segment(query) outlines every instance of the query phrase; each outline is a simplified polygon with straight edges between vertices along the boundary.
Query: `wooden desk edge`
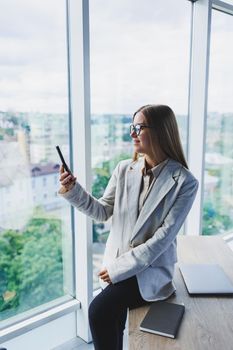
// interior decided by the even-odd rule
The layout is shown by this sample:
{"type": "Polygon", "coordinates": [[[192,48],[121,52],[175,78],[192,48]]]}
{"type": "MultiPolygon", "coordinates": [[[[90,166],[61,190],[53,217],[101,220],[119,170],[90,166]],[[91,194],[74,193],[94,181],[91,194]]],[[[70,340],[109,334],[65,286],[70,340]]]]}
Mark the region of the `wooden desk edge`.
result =
{"type": "Polygon", "coordinates": [[[233,253],[222,237],[216,236],[178,236],[177,242],[178,250],[178,263],[176,266],[174,280],[177,290],[176,295],[169,299],[170,301],[185,304],[186,310],[184,318],[179,332],[179,336],[175,341],[170,339],[139,331],[139,326],[149,307],[147,306],[136,309],[129,312],[129,349],[134,350],[143,348],[145,350],[152,350],[156,341],[156,350],[164,349],[163,350],[175,348],[181,350],[200,350],[196,347],[200,337],[203,337],[202,332],[207,338],[207,334],[203,331],[208,329],[209,335],[205,345],[205,350],[217,350],[221,349],[228,350],[233,342],[233,334],[232,330],[233,318],[229,313],[229,307],[233,312],[233,299],[230,297],[209,297],[190,297],[187,292],[178,267],[179,262],[194,263],[216,263],[220,264],[233,283],[233,253]],[[214,309],[221,309],[222,314],[217,318],[214,309]],[[200,316],[203,311],[214,315],[208,315],[206,319],[200,316]],[[230,335],[229,345],[226,344],[225,334],[230,335]],[[191,336],[187,337],[186,332],[193,334],[194,328],[197,336],[191,336]],[[222,327],[219,331],[219,326],[218,321],[221,322],[222,327]],[[210,304],[214,310],[209,309],[210,304]],[[217,348],[214,344],[221,347],[217,348]]]}

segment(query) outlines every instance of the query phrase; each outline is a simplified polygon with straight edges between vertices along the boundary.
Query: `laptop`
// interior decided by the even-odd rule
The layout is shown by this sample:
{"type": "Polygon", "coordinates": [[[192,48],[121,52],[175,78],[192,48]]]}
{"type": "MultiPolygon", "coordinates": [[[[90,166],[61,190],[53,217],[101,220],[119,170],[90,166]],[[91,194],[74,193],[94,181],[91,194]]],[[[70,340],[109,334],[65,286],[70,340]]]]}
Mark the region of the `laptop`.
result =
{"type": "Polygon", "coordinates": [[[188,264],[182,263],[178,265],[187,289],[187,290],[190,295],[233,295],[233,284],[220,265],[216,264],[188,264]]]}

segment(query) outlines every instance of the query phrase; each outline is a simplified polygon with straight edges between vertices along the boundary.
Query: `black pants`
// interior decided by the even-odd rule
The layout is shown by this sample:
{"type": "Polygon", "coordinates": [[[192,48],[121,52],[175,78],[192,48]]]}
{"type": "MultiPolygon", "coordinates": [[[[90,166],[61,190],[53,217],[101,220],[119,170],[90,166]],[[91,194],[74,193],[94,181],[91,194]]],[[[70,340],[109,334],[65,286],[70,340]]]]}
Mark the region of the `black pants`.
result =
{"type": "Polygon", "coordinates": [[[124,331],[128,308],[135,308],[147,304],[147,302],[142,298],[140,294],[136,277],[133,277],[118,283],[109,285],[98,295],[95,298],[90,305],[89,310],[89,322],[94,344],[95,350],[123,350],[123,333],[124,331]]]}

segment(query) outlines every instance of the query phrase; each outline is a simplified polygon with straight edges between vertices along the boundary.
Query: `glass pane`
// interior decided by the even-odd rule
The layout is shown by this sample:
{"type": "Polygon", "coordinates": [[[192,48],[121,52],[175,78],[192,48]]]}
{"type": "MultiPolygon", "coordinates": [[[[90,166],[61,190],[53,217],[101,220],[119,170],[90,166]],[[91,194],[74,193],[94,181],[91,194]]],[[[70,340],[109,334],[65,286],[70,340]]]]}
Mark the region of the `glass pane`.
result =
{"type": "MultiPolygon", "coordinates": [[[[114,167],[119,160],[125,158],[132,158],[132,145],[129,133],[129,125],[132,120],[132,114],[141,106],[149,103],[170,105],[176,114],[180,128],[184,148],[186,148],[186,134],[187,120],[189,55],[190,39],[191,2],[182,0],[164,0],[156,1],[148,0],[146,4],[138,0],[97,1],[91,0],[90,5],[90,37],[91,79],[92,141],[93,193],[97,198],[101,196],[114,167]]],[[[99,269],[110,223],[99,224],[95,223],[93,229],[94,288],[98,286],[97,273],[99,269]]]]}
{"type": "Polygon", "coordinates": [[[233,17],[217,11],[213,11],[211,38],[210,63],[209,84],[209,95],[207,125],[206,149],[205,160],[205,188],[204,199],[203,232],[204,235],[209,235],[232,232],[233,228],[233,128],[233,87],[232,83],[233,79],[233,53],[231,45],[233,38],[233,17]]]}
{"type": "Polygon", "coordinates": [[[0,319],[5,320],[43,305],[55,299],[73,294],[70,207],[56,195],[59,187],[59,160],[54,146],[59,144],[67,158],[69,157],[69,125],[67,79],[66,22],[65,0],[26,1],[0,0],[0,44],[1,48],[0,71],[0,219],[0,319]]]}

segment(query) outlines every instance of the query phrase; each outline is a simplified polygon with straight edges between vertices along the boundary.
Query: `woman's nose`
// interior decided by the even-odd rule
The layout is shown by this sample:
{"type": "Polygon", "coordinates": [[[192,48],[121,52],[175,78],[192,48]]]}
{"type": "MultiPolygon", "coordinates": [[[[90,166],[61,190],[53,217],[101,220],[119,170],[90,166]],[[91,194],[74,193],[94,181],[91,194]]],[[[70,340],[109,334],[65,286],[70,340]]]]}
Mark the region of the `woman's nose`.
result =
{"type": "Polygon", "coordinates": [[[135,131],[132,131],[130,134],[131,137],[133,138],[137,138],[137,135],[135,131]]]}

